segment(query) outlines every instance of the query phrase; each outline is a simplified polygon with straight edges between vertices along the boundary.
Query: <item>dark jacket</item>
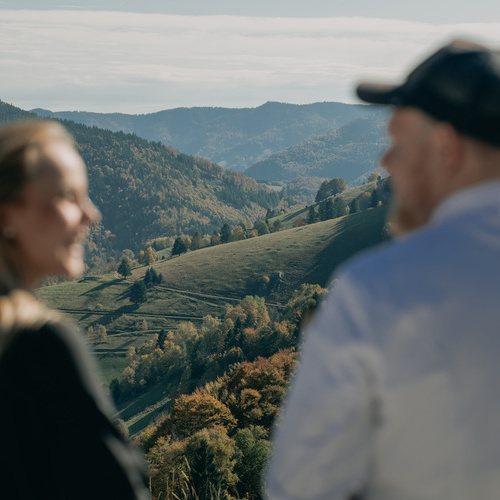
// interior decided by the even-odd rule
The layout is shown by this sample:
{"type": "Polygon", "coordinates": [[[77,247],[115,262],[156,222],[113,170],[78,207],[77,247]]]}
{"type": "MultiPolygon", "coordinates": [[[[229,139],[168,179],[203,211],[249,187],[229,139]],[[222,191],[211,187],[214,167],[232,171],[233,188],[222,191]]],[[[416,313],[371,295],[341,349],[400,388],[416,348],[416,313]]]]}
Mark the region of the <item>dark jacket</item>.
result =
{"type": "Polygon", "coordinates": [[[0,498],[8,500],[28,499],[33,500],[84,500],[145,500],[149,498],[145,465],[141,456],[127,444],[111,422],[113,407],[97,381],[88,351],[79,333],[68,325],[48,324],[37,330],[16,332],[0,357],[0,498]]]}

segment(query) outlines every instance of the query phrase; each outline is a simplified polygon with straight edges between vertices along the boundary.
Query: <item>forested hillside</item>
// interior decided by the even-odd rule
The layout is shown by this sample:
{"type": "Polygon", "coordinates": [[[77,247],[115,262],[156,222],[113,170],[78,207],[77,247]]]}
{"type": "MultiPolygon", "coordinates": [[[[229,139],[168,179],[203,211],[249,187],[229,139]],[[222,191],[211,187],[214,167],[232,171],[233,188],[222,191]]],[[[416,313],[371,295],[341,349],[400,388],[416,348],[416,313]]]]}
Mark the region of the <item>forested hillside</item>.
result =
{"type": "MultiPolygon", "coordinates": [[[[140,248],[148,238],[183,233],[192,233],[198,230],[203,233],[211,232],[226,222],[235,223],[241,220],[251,222],[265,215],[267,209],[276,206],[279,201],[279,195],[237,172],[226,170],[204,159],[183,154],[158,142],[149,142],[134,135],[91,127],[68,121],[62,121],[76,139],[80,152],[88,167],[91,197],[102,212],[104,228],[112,233],[114,248],[140,248]]],[[[0,101],[0,123],[37,116],[0,101]]]]}
{"type": "Polygon", "coordinates": [[[151,468],[152,492],[156,499],[196,498],[209,500],[219,498],[259,499],[263,497],[261,482],[263,469],[270,454],[270,432],[296,364],[296,349],[299,343],[301,328],[325,291],[318,286],[303,285],[291,298],[279,316],[271,319],[263,299],[249,296],[235,307],[229,308],[222,318],[206,317],[200,329],[189,323],[161,338],[157,337],[137,351],[131,351],[129,357],[130,362],[121,381],[113,383],[113,392],[119,395],[160,381],[178,396],[171,407],[169,415],[147,429],[137,440],[147,452],[151,468]]]}
{"type": "Polygon", "coordinates": [[[349,183],[359,183],[367,178],[369,173],[376,170],[378,158],[387,146],[387,140],[385,132],[386,114],[385,110],[373,110],[370,115],[357,119],[346,125],[322,135],[307,140],[272,155],[267,159],[255,164],[245,171],[246,175],[260,180],[283,181],[289,181],[302,176],[326,178],[342,177],[349,183]]]}
{"type": "Polygon", "coordinates": [[[370,108],[366,106],[329,102],[300,105],[269,102],[256,108],[233,109],[209,107],[179,108],[146,115],[105,114],[82,112],[54,112],[38,109],[33,111],[43,116],[62,118],[89,125],[116,131],[134,133],[141,137],[171,146],[182,152],[206,158],[226,168],[242,171],[273,153],[310,138],[330,131],[368,113],[370,108]]]}

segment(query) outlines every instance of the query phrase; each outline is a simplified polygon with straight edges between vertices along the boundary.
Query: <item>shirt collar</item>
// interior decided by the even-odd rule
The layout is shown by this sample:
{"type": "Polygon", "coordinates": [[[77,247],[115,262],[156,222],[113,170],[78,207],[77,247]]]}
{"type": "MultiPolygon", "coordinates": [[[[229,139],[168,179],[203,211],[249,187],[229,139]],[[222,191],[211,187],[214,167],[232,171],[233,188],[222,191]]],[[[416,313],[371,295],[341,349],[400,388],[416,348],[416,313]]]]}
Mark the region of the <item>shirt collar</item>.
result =
{"type": "Polygon", "coordinates": [[[463,213],[489,206],[497,206],[500,211],[500,180],[484,183],[474,185],[456,192],[445,199],[435,210],[432,215],[431,220],[434,223],[454,217],[463,213]]]}

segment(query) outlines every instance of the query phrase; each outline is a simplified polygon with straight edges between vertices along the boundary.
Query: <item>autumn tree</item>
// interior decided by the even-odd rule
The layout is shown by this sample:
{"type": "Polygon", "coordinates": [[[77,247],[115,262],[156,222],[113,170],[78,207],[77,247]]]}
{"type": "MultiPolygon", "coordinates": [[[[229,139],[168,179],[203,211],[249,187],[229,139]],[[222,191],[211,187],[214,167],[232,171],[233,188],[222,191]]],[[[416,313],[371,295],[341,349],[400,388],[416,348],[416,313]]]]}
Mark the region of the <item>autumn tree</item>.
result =
{"type": "Polygon", "coordinates": [[[232,232],[231,241],[237,241],[242,240],[246,238],[245,231],[241,225],[236,225],[232,232]]]}
{"type": "Polygon", "coordinates": [[[175,402],[170,414],[170,425],[173,432],[180,437],[187,437],[202,429],[217,425],[225,427],[227,429],[231,429],[236,425],[236,421],[227,406],[211,395],[197,391],[191,395],[181,395],[175,402]]]}
{"type": "Polygon", "coordinates": [[[145,254],[145,260],[147,265],[151,264],[159,259],[158,258],[156,251],[150,246],[149,245],[146,249],[145,254]]]}
{"type": "Polygon", "coordinates": [[[346,190],[346,181],[342,178],[335,178],[329,181],[324,181],[321,185],[316,195],[315,202],[317,203],[330,197],[341,193],[346,190]]]}
{"type": "Polygon", "coordinates": [[[306,225],[306,220],[301,216],[294,219],[293,224],[292,224],[294,228],[296,227],[300,227],[306,225]]]}
{"type": "Polygon", "coordinates": [[[372,172],[369,176],[368,178],[368,182],[372,182],[377,181],[382,178],[380,174],[376,172],[372,172]]]}
{"type": "Polygon", "coordinates": [[[254,226],[257,231],[259,236],[262,235],[269,234],[269,229],[268,224],[263,220],[259,220],[261,221],[256,222],[255,226],[254,226]]]}
{"type": "Polygon", "coordinates": [[[220,244],[221,244],[221,240],[220,233],[219,233],[216,231],[214,231],[210,239],[210,246],[216,246],[220,244]]]}
{"type": "Polygon", "coordinates": [[[96,329],[95,332],[95,341],[99,343],[104,341],[107,337],[107,331],[105,326],[100,324],[98,324],[96,329]]]}
{"type": "Polygon", "coordinates": [[[130,261],[134,260],[135,257],[133,251],[129,249],[123,249],[121,253],[123,257],[127,257],[130,261]]]}

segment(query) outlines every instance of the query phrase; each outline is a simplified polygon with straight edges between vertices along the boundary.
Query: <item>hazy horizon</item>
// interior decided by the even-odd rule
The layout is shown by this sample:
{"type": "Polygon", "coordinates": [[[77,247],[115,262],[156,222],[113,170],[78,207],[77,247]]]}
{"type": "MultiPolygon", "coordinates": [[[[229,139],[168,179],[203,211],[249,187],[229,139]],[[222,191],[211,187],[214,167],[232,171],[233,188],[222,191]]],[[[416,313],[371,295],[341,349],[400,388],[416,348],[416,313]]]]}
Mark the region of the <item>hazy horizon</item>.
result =
{"type": "Polygon", "coordinates": [[[366,0],[331,2],[314,0],[309,4],[259,1],[251,6],[243,6],[220,0],[207,5],[197,0],[181,6],[171,1],[164,2],[150,1],[136,5],[130,1],[107,0],[98,5],[84,0],[69,6],[56,1],[45,3],[43,11],[34,0],[16,1],[0,0],[0,64],[2,68],[0,99],[23,109],[43,108],[53,111],[82,111],[144,114],[181,107],[199,107],[254,108],[271,101],[299,104],[322,102],[358,103],[353,91],[356,82],[367,79],[398,82],[414,64],[437,46],[455,37],[468,37],[480,42],[500,44],[500,8],[486,0],[474,2],[474,16],[469,8],[450,11],[449,22],[444,22],[443,8],[437,8],[423,16],[425,1],[416,13],[414,6],[402,6],[392,0],[383,0],[374,7],[366,0]],[[394,18],[372,17],[378,13],[383,16],[391,12],[394,18]],[[143,12],[125,12],[132,7],[143,12]]]}

